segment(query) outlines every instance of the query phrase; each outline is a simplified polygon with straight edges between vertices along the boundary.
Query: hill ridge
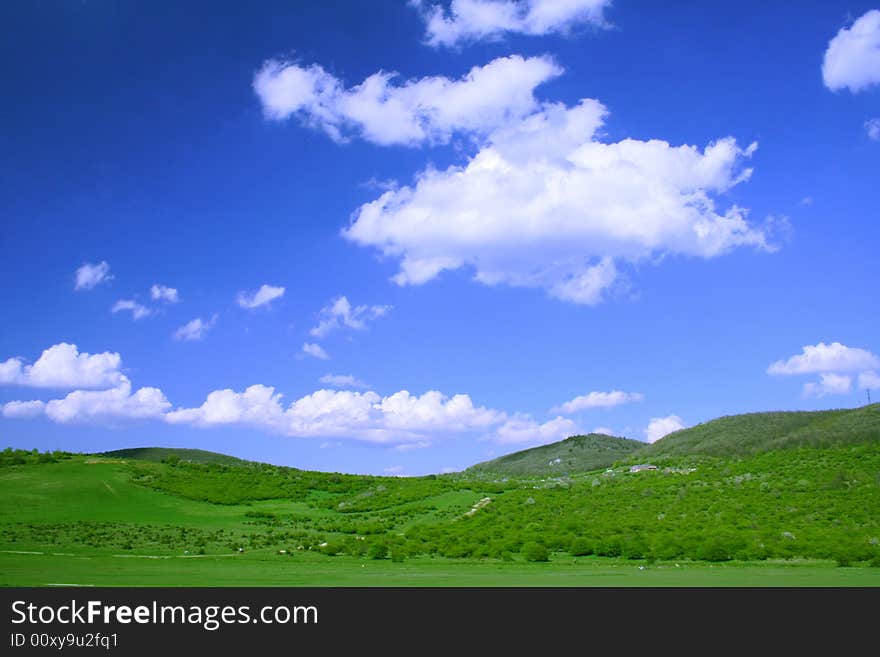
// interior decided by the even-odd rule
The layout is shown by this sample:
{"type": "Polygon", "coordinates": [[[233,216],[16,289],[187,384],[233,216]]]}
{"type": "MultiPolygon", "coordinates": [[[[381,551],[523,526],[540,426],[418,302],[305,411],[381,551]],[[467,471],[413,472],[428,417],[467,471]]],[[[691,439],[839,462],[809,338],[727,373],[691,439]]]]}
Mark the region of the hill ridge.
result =
{"type": "Polygon", "coordinates": [[[669,434],[652,444],[643,447],[635,453],[635,457],[675,457],[695,455],[726,457],[737,457],[800,447],[827,447],[856,444],[880,440],[880,402],[861,407],[812,411],[784,411],[754,412],[722,416],[669,434]]]}
{"type": "Polygon", "coordinates": [[[118,458],[158,462],[175,457],[180,460],[194,463],[232,465],[243,465],[252,464],[256,462],[216,452],[191,448],[175,448],[150,446],[119,449],[96,453],[93,455],[111,458],[118,458]]]}
{"type": "Polygon", "coordinates": [[[483,472],[518,476],[563,474],[593,470],[608,466],[640,448],[644,444],[639,441],[627,438],[594,433],[571,436],[563,440],[522,450],[470,466],[465,473],[483,472]]]}

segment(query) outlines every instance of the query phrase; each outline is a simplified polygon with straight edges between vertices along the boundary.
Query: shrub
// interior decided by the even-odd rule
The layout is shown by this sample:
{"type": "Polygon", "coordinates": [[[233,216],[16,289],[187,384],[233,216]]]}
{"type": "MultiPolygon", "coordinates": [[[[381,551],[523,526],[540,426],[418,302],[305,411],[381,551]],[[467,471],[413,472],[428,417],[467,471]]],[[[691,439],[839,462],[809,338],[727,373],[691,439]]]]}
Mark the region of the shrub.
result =
{"type": "Polygon", "coordinates": [[[593,546],[591,542],[584,538],[576,538],[570,543],[569,550],[570,554],[574,556],[585,556],[593,554],[593,546]]]}
{"type": "Polygon", "coordinates": [[[522,549],[522,554],[527,561],[534,562],[544,562],[549,561],[549,552],[546,547],[535,542],[531,542],[524,545],[522,549]]]}
{"type": "Polygon", "coordinates": [[[638,537],[632,537],[623,544],[621,553],[624,558],[636,560],[635,559],[643,559],[649,550],[642,539],[638,537]]]}
{"type": "Polygon", "coordinates": [[[731,556],[728,547],[724,542],[717,538],[711,538],[703,543],[697,550],[696,555],[697,558],[704,561],[717,562],[731,560],[731,556]]]}
{"type": "Polygon", "coordinates": [[[622,553],[622,542],[619,537],[612,537],[612,538],[603,542],[596,546],[595,553],[600,556],[613,557],[619,557],[622,553]]]}
{"type": "Polygon", "coordinates": [[[388,546],[382,542],[375,542],[370,545],[367,551],[368,558],[373,559],[385,559],[388,555],[388,546]]]}

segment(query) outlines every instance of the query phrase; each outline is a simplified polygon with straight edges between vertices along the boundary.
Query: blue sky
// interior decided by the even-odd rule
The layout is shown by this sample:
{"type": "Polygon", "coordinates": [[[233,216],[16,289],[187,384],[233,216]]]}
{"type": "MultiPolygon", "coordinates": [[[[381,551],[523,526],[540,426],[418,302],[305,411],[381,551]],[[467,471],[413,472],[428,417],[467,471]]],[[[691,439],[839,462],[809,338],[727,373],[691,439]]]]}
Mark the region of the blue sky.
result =
{"type": "Polygon", "coordinates": [[[486,458],[595,429],[644,440],[729,413],[856,406],[880,397],[877,278],[880,147],[880,8],[870,3],[657,3],[626,1],[459,0],[455,2],[261,3],[248,7],[210,3],[12,2],[0,6],[0,59],[5,91],[0,172],[3,329],[0,333],[0,442],[14,447],[90,451],[149,445],[198,447],[296,467],[349,472],[415,474],[460,469],[486,458]]]}

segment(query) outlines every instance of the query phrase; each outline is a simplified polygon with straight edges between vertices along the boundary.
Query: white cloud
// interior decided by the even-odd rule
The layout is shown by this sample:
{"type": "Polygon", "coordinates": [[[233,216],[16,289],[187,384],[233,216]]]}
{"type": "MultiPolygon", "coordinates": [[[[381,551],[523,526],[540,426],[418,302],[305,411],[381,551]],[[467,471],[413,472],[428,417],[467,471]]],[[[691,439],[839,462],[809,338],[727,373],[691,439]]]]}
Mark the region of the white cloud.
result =
{"type": "Polygon", "coordinates": [[[682,429],[686,427],[681,418],[676,415],[668,415],[670,416],[659,418],[651,418],[647,427],[644,432],[647,443],[653,443],[671,433],[682,429]]]}
{"type": "Polygon", "coordinates": [[[375,305],[371,306],[363,305],[353,307],[345,296],[341,296],[320,310],[318,324],[310,330],[310,335],[321,339],[331,332],[342,327],[358,330],[365,329],[367,321],[384,316],[392,307],[375,305]]]}
{"type": "Polygon", "coordinates": [[[498,444],[519,444],[524,443],[545,444],[557,441],[578,433],[577,425],[571,420],[560,416],[540,424],[527,415],[516,414],[501,425],[496,431],[493,437],[498,444]]]}
{"type": "Polygon", "coordinates": [[[90,290],[102,283],[113,279],[113,277],[109,272],[109,265],[105,260],[97,264],[85,263],[76,270],[75,279],[75,290],[90,290]]]}
{"type": "Polygon", "coordinates": [[[829,43],[824,56],[822,71],[825,86],[834,91],[846,88],[855,93],[874,85],[880,84],[880,10],[874,9],[865,13],[848,28],[842,28],[829,43]]]}
{"type": "Polygon", "coordinates": [[[610,428],[606,427],[596,427],[591,433],[611,436],[615,435],[614,431],[610,428]]]}
{"type": "Polygon", "coordinates": [[[485,134],[503,124],[532,112],[538,105],[533,93],[535,87],[561,74],[563,70],[548,57],[525,58],[514,55],[496,59],[482,67],[474,67],[462,79],[454,80],[440,76],[426,77],[394,84],[396,74],[380,71],[370,76],[359,85],[346,89],[343,82],[316,64],[305,68],[291,62],[268,60],[254,77],[253,87],[262,104],[266,119],[282,121],[296,115],[307,125],[325,131],[332,139],[343,142],[352,134],[381,145],[395,144],[413,146],[425,143],[447,143],[455,132],[476,135],[485,134]]]}
{"type": "Polygon", "coordinates": [[[838,342],[827,344],[821,342],[815,345],[803,346],[801,354],[792,356],[785,361],[779,360],[771,364],[767,369],[767,373],[773,375],[789,375],[836,372],[848,372],[871,369],[880,367],[880,358],[869,351],[859,348],[848,347],[838,342]]]}
{"type": "Polygon", "coordinates": [[[411,395],[407,390],[383,398],[373,391],[362,392],[331,390],[320,390],[295,400],[285,408],[281,403],[282,396],[272,387],[257,384],[240,393],[229,389],[211,392],[201,407],[178,409],[167,414],[165,420],[174,424],[192,424],[202,427],[235,424],[242,424],[262,428],[272,432],[295,437],[325,437],[346,438],[386,444],[423,443],[429,436],[478,430],[505,419],[503,413],[482,407],[475,407],[467,395],[455,395],[449,398],[436,391],[429,391],[420,396],[411,395]]]}
{"type": "Polygon", "coordinates": [[[32,418],[43,414],[45,410],[45,402],[38,400],[32,401],[11,401],[3,405],[3,417],[8,418],[32,418]]]}
{"type": "MultiPolygon", "coordinates": [[[[509,414],[503,411],[476,405],[467,394],[445,395],[435,389],[416,395],[404,389],[384,397],[371,390],[361,391],[320,389],[284,405],[280,394],[273,387],[257,384],[238,392],[231,389],[215,390],[197,407],[175,409],[159,388],[143,387],[134,392],[130,380],[119,372],[121,360],[118,354],[80,354],[75,346],[62,343],[45,350],[35,365],[26,365],[19,359],[10,359],[0,365],[0,382],[37,386],[81,386],[61,399],[13,401],[0,405],[4,418],[29,418],[44,416],[57,423],[102,422],[130,419],[164,420],[169,423],[202,427],[244,425],[291,437],[319,437],[331,439],[321,446],[335,446],[333,440],[348,439],[386,445],[402,450],[426,448],[435,438],[453,435],[487,436],[501,443],[552,442],[577,432],[576,426],[569,418],[557,417],[542,424],[523,414],[509,414]],[[96,390],[81,389],[87,386],[104,388],[96,390]]],[[[349,375],[326,375],[347,384],[361,383],[349,375]]]]}
{"type": "Polygon", "coordinates": [[[111,309],[112,314],[122,311],[130,311],[133,319],[137,320],[148,316],[153,313],[151,309],[140,304],[133,300],[120,300],[115,303],[111,309]]]}
{"type": "Polygon", "coordinates": [[[494,131],[468,164],[440,170],[429,168],[419,174],[414,185],[388,191],[356,210],[343,236],[355,243],[376,248],[401,263],[394,281],[400,285],[425,283],[446,270],[470,267],[479,283],[544,288],[551,296],[581,304],[598,304],[617,278],[617,261],[646,261],[668,253],[712,258],[744,244],[773,251],[762,229],[747,222],[747,211],[735,205],[718,211],[715,198],[750,177],[752,170],[742,165],[757,147],[740,148],[732,137],[720,139],[701,150],[694,146],[673,146],[661,140],[604,143],[596,137],[608,111],[596,100],[584,99],[575,107],[549,103],[528,117],[494,131]]]}
{"type": "Polygon", "coordinates": [[[813,205],[814,201],[814,199],[810,196],[806,196],[801,199],[800,204],[800,205],[805,206],[809,206],[813,205]]]}
{"type": "Polygon", "coordinates": [[[401,466],[389,466],[384,468],[384,473],[388,475],[397,476],[403,476],[404,468],[401,466]]]}
{"type": "Polygon", "coordinates": [[[852,381],[850,376],[832,373],[823,373],[821,376],[821,381],[817,383],[813,382],[805,383],[803,387],[803,397],[823,397],[827,395],[833,395],[846,394],[850,392],[852,381]]]}
{"type": "Polygon", "coordinates": [[[0,363],[0,384],[6,384],[37,387],[94,388],[118,385],[124,378],[120,371],[121,359],[120,354],[107,352],[97,354],[79,353],[76,344],[60,343],[45,349],[38,360],[32,365],[26,365],[21,358],[12,358],[0,363]]]}
{"type": "Polygon", "coordinates": [[[337,375],[329,373],[319,378],[319,382],[338,388],[364,388],[369,387],[364,382],[351,375],[337,375]]]}
{"type": "Polygon", "coordinates": [[[477,427],[486,427],[497,423],[503,419],[503,413],[482,407],[475,407],[467,394],[458,394],[448,398],[438,391],[429,391],[420,396],[415,396],[404,390],[383,398],[378,405],[383,417],[384,423],[388,428],[418,431],[433,429],[444,431],[463,431],[477,427]]]}
{"type": "Polygon", "coordinates": [[[238,305],[246,309],[253,309],[270,303],[274,300],[283,296],[285,291],[285,287],[276,287],[265,284],[263,284],[259,289],[253,292],[239,292],[236,298],[238,305]]]}
{"type": "Polygon", "coordinates": [[[257,384],[249,387],[243,393],[237,393],[229,389],[213,391],[207,396],[206,400],[199,408],[178,409],[167,414],[166,421],[174,424],[187,423],[205,426],[231,424],[245,424],[276,428],[283,426],[283,411],[280,404],[281,394],[275,393],[274,388],[257,384]]]}
{"type": "Polygon", "coordinates": [[[215,314],[208,320],[204,321],[200,318],[195,318],[177,329],[173,335],[173,339],[181,341],[192,341],[201,340],[207,331],[214,327],[217,321],[219,315],[215,314]]]}
{"type": "Polygon", "coordinates": [[[180,301],[177,289],[162,285],[154,284],[150,291],[152,300],[161,301],[172,304],[180,301]]]}
{"type": "Polygon", "coordinates": [[[591,392],[584,395],[578,396],[571,400],[566,402],[555,408],[551,412],[567,414],[572,414],[582,410],[594,408],[606,408],[621,405],[625,403],[643,401],[644,395],[640,393],[629,393],[617,390],[609,392],[591,392]]]}
{"type": "Polygon", "coordinates": [[[301,349],[302,353],[322,360],[327,360],[330,358],[326,351],[318,344],[305,342],[301,349]]]}
{"type": "Polygon", "coordinates": [[[50,419],[60,423],[90,421],[105,419],[159,419],[172,406],[160,389],[149,387],[143,387],[132,393],[130,382],[125,378],[118,387],[105,390],[95,391],[75,390],[62,399],[51,400],[45,404],[45,413],[50,419]]]}
{"type": "Polygon", "coordinates": [[[865,121],[865,127],[866,133],[869,138],[874,141],[880,141],[880,118],[873,118],[865,121]]]}
{"type": "Polygon", "coordinates": [[[820,374],[820,380],[816,382],[808,382],[803,385],[803,396],[820,398],[828,395],[847,394],[851,390],[853,379],[850,375],[858,372],[858,388],[870,387],[864,384],[873,381],[880,383],[874,370],[880,366],[880,358],[865,349],[848,347],[838,342],[827,344],[821,342],[815,345],[804,346],[801,353],[784,360],[776,361],[768,367],[767,372],[772,375],[787,375],[820,374]]]}
{"type": "Polygon", "coordinates": [[[496,40],[506,33],[517,33],[536,36],[554,33],[566,33],[576,26],[586,24],[601,27],[607,26],[602,12],[611,4],[611,0],[452,0],[447,11],[442,5],[430,3],[425,0],[410,0],[410,4],[419,9],[426,23],[426,42],[433,46],[453,46],[461,42],[470,42],[482,39],[496,40]]]}
{"type": "Polygon", "coordinates": [[[126,419],[159,419],[172,407],[160,389],[149,387],[140,388],[132,394],[131,382],[124,376],[116,387],[104,390],[75,390],[61,399],[55,399],[45,402],[37,400],[25,402],[15,401],[5,404],[3,408],[3,417],[31,418],[43,414],[56,423],[91,422],[103,420],[126,419]]]}
{"type": "Polygon", "coordinates": [[[880,374],[873,370],[869,370],[859,374],[858,379],[858,389],[867,389],[880,390],[880,374]]]}
{"type": "Polygon", "coordinates": [[[401,451],[399,452],[411,451],[417,449],[425,449],[432,446],[431,440],[421,440],[419,441],[406,443],[402,443],[393,447],[394,451],[401,451]]]}

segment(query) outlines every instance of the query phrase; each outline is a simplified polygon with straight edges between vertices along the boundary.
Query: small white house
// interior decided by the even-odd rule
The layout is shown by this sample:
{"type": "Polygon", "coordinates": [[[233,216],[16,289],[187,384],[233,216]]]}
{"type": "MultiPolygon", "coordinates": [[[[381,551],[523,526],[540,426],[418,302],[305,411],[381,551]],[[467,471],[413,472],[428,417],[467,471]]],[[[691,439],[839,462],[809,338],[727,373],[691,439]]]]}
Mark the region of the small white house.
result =
{"type": "Polygon", "coordinates": [[[659,468],[655,465],[651,464],[638,464],[631,466],[630,471],[631,473],[635,473],[647,470],[656,470],[659,468]]]}

